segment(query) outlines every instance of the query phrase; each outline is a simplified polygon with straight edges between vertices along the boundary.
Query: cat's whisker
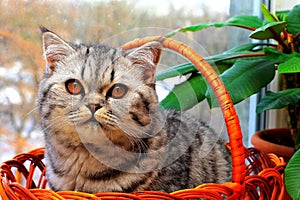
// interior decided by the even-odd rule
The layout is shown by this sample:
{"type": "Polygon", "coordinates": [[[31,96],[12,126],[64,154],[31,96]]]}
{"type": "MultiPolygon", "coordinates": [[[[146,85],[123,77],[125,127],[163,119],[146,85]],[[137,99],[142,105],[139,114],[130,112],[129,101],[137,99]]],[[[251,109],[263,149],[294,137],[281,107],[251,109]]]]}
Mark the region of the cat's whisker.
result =
{"type": "Polygon", "coordinates": [[[122,131],[124,131],[126,133],[126,137],[131,141],[133,146],[135,146],[136,145],[139,149],[141,154],[142,150],[146,150],[148,148],[145,146],[148,146],[141,140],[142,139],[137,136],[139,135],[136,135],[134,131],[129,127],[131,126],[123,126],[122,131]],[[144,143],[145,144],[141,144],[145,147],[139,148],[141,147],[140,143],[144,143]]]}
{"type": "Polygon", "coordinates": [[[60,126],[62,128],[65,126],[67,126],[65,122],[68,121],[61,116],[57,116],[56,118],[49,120],[49,124],[41,130],[45,131],[43,130],[48,130],[52,128],[53,127],[60,126]],[[61,126],[62,125],[64,126],[61,126]]]}
{"type": "MultiPolygon", "coordinates": [[[[134,141],[134,145],[138,148],[139,154],[140,152],[138,159],[139,161],[142,157],[142,154],[146,152],[148,152],[149,148],[150,148],[148,144],[143,140],[144,139],[139,137],[136,135],[131,133],[134,133],[134,130],[133,132],[130,126],[128,129],[124,128],[124,130],[122,130],[128,134],[130,134],[130,137],[128,138],[133,137],[137,139],[133,140],[134,141]]],[[[159,154],[155,154],[157,157],[157,161],[161,161],[163,160],[163,156],[159,154]]]]}
{"type": "Polygon", "coordinates": [[[132,124],[128,125],[127,123],[123,123],[119,121],[118,123],[118,127],[123,131],[125,132],[130,136],[138,138],[138,136],[143,135],[148,135],[148,133],[147,133],[140,128],[141,127],[136,127],[133,125],[132,124]]]}
{"type": "MultiPolygon", "coordinates": [[[[127,138],[130,143],[132,148],[133,148],[132,151],[136,145],[139,149],[139,145],[135,142],[137,141],[132,137],[126,134],[125,130],[124,132],[125,132],[124,136],[127,138]]],[[[110,134],[110,137],[113,141],[118,138],[114,138],[114,135],[112,130],[108,133],[110,134]]]]}
{"type": "Polygon", "coordinates": [[[141,158],[142,154],[148,151],[150,147],[149,146],[144,140],[146,138],[150,138],[151,136],[151,135],[143,131],[143,134],[142,134],[144,137],[141,137],[141,134],[140,135],[141,130],[136,127],[134,128],[131,126],[123,124],[122,126],[122,130],[127,134],[129,135],[129,138],[136,138],[132,141],[134,141],[134,145],[137,147],[140,154],[138,160],[141,158]],[[136,134],[138,130],[139,134],[136,134]],[[145,137],[146,135],[148,137],[145,137]]]}
{"type": "Polygon", "coordinates": [[[27,113],[26,113],[24,117],[27,117],[32,114],[32,113],[37,111],[38,109],[38,107],[36,105],[34,108],[27,113]]]}

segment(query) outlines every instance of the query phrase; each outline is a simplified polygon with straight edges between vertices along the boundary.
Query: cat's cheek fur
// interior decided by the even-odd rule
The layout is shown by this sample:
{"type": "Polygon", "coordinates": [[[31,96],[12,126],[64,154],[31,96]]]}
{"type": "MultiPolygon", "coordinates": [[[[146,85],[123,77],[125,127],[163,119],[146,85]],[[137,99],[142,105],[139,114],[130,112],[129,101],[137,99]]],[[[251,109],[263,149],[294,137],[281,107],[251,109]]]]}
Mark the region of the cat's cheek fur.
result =
{"type": "Polygon", "coordinates": [[[73,126],[71,126],[61,125],[59,126],[63,126],[59,129],[55,128],[49,129],[46,133],[46,138],[47,142],[53,141],[50,143],[56,144],[60,144],[61,146],[72,147],[76,147],[82,144],[81,139],[78,134],[78,130],[73,126]]]}
{"type": "Polygon", "coordinates": [[[117,117],[116,117],[110,113],[110,109],[105,107],[103,107],[99,109],[94,113],[94,118],[100,123],[102,127],[108,128],[112,130],[114,130],[116,128],[117,120],[118,120],[117,117]]]}
{"type": "Polygon", "coordinates": [[[80,126],[86,122],[93,117],[89,109],[84,105],[80,105],[82,104],[75,106],[73,106],[69,109],[71,110],[64,114],[65,115],[69,122],[73,123],[74,126],[80,126]]]}

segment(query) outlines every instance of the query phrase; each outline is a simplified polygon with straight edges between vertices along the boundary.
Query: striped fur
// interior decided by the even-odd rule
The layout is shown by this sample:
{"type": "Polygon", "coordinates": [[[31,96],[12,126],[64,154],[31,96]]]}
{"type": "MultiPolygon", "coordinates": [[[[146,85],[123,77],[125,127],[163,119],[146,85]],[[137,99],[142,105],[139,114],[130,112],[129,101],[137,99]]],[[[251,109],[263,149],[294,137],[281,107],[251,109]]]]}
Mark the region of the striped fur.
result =
{"type": "Polygon", "coordinates": [[[208,127],[201,123],[194,121],[186,114],[175,111],[164,111],[160,110],[155,88],[154,72],[161,53],[161,45],[156,42],[152,42],[130,52],[126,52],[119,48],[112,48],[102,44],[92,45],[77,45],[67,42],[54,33],[42,27],[43,35],[43,46],[47,65],[45,74],[40,84],[38,105],[46,142],[46,154],[47,176],[50,187],[54,190],[74,190],[94,193],[104,191],[119,191],[128,192],[140,190],[161,190],[169,192],[184,188],[193,187],[206,182],[224,182],[230,180],[230,154],[223,144],[208,127]],[[68,89],[67,82],[72,79],[78,81],[76,87],[80,87],[80,93],[72,94],[68,89]]]}

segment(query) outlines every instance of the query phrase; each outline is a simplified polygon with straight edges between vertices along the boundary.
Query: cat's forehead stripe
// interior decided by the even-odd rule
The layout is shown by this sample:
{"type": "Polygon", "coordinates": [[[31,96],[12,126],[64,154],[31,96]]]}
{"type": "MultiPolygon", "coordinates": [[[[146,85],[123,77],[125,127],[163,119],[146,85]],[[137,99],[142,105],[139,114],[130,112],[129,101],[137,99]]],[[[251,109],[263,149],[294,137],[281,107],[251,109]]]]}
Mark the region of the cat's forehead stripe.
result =
{"type": "Polygon", "coordinates": [[[111,75],[110,80],[110,82],[113,82],[115,73],[115,71],[113,67],[110,74],[111,75]]]}
{"type": "Polygon", "coordinates": [[[89,49],[89,54],[86,54],[87,50],[87,49],[84,50],[84,54],[85,60],[82,64],[80,75],[82,79],[88,83],[90,91],[91,90],[101,90],[108,85],[109,85],[114,81],[115,77],[115,73],[114,64],[115,66],[117,60],[122,56],[118,51],[117,49],[102,45],[99,45],[95,46],[85,47],[89,49]]]}
{"type": "Polygon", "coordinates": [[[81,78],[83,79],[84,78],[84,74],[86,69],[88,57],[89,51],[89,47],[87,47],[86,54],[86,59],[85,57],[84,63],[82,67],[81,74],[81,78]]]}

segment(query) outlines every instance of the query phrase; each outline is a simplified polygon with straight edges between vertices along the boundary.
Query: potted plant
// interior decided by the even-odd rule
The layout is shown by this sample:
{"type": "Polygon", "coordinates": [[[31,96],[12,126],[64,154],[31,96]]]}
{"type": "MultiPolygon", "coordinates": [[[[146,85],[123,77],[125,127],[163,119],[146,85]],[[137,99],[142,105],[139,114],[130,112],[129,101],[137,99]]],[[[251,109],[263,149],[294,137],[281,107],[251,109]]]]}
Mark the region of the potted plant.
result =
{"type": "MultiPolygon", "coordinates": [[[[296,5],[291,11],[279,11],[274,14],[268,11],[265,5],[261,4],[261,10],[264,16],[265,21],[255,16],[236,16],[231,18],[224,22],[215,22],[202,24],[198,24],[178,29],[166,34],[169,38],[178,32],[195,31],[199,31],[210,26],[220,27],[227,26],[233,26],[252,31],[248,37],[259,40],[259,43],[254,43],[244,44],[229,50],[221,54],[208,57],[205,59],[210,63],[214,63],[220,72],[220,76],[231,95],[233,102],[237,103],[260,91],[263,87],[267,86],[276,76],[281,84],[279,92],[268,91],[266,95],[259,103],[256,110],[257,114],[270,109],[287,108],[289,125],[291,126],[286,130],[292,139],[292,145],[298,150],[300,141],[299,107],[300,91],[299,85],[300,63],[300,46],[299,42],[300,18],[300,5],[296,5]]],[[[161,105],[164,108],[169,108],[181,110],[189,109],[202,100],[207,99],[211,107],[218,106],[214,96],[202,77],[191,63],[184,63],[157,74],[157,79],[160,80],[180,75],[185,75],[190,74],[189,78],[184,82],[175,86],[171,92],[162,100],[161,105]]],[[[292,147],[289,154],[294,153],[292,147]]]]}
{"type": "MultiPolygon", "coordinates": [[[[270,19],[273,18],[273,22],[275,26],[273,32],[271,29],[272,38],[277,41],[276,49],[272,48],[269,49],[269,59],[275,61],[278,65],[277,69],[278,69],[280,85],[280,91],[276,93],[269,91],[267,93],[257,106],[257,112],[260,113],[266,110],[273,109],[283,108],[285,107],[288,114],[288,118],[289,128],[285,129],[273,129],[268,131],[264,130],[256,133],[252,138],[252,144],[259,145],[259,136],[275,143],[269,150],[268,152],[273,152],[286,157],[292,157],[295,148],[296,151],[299,148],[300,138],[299,108],[300,104],[300,91],[299,87],[300,83],[300,48],[299,44],[300,28],[299,24],[294,22],[300,21],[300,5],[296,5],[292,10],[283,12],[278,12],[276,16],[266,12],[270,19]],[[283,30],[280,26],[279,28],[281,22],[285,22],[283,30]],[[281,143],[286,144],[287,147],[277,145],[281,143]],[[268,136],[271,132],[272,136],[268,136]]],[[[258,29],[253,34],[259,35],[262,31],[258,29]]],[[[267,147],[267,143],[261,144],[267,147]]]]}

